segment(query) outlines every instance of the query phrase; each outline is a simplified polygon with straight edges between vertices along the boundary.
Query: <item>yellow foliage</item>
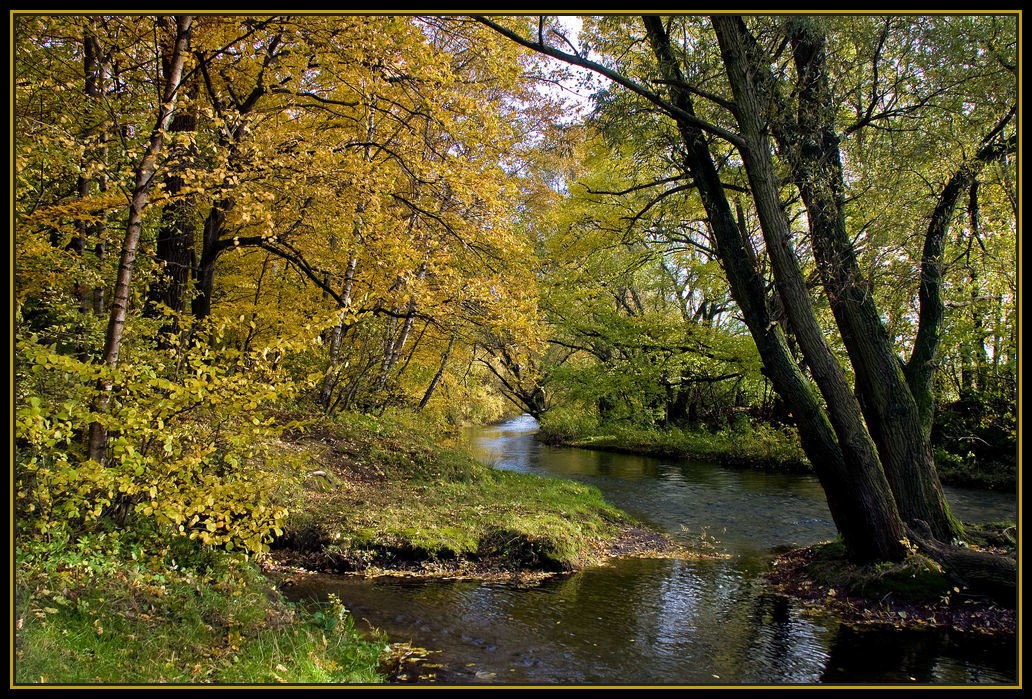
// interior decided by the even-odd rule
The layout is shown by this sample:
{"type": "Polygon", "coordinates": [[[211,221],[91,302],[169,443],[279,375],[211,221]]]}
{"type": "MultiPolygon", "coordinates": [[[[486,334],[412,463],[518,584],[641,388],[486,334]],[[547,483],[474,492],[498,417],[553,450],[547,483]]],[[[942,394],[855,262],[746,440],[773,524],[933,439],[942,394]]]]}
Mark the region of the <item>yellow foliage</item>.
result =
{"type": "MultiPolygon", "coordinates": [[[[45,534],[86,525],[106,515],[119,516],[135,513],[204,543],[262,552],[288,513],[274,498],[284,476],[284,467],[268,463],[269,451],[279,431],[264,412],[302,387],[274,365],[287,343],[225,359],[230,354],[207,352],[211,337],[196,339],[183,356],[184,371],[178,376],[162,376],[150,362],[127,362],[116,372],[59,353],[28,338],[19,342],[21,391],[16,411],[17,459],[17,502],[22,524],[45,534]],[[111,436],[106,466],[84,457],[83,436],[93,421],[106,425],[111,436]],[[112,381],[117,402],[108,413],[95,413],[90,408],[98,376],[112,381]]],[[[212,329],[212,335],[226,331],[226,327],[212,329]]]]}

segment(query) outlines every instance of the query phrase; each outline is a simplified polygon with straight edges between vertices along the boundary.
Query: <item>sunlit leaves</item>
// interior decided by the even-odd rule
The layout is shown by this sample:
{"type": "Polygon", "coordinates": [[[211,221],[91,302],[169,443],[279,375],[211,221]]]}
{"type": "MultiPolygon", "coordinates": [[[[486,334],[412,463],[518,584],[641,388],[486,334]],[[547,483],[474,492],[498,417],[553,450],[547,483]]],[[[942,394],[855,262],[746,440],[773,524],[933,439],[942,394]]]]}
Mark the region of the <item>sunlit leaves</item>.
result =
{"type": "Polygon", "coordinates": [[[118,371],[78,360],[25,337],[19,344],[20,382],[24,396],[16,412],[16,427],[20,442],[17,476],[17,504],[26,524],[44,534],[84,525],[106,516],[136,515],[150,518],[180,534],[211,544],[230,544],[253,551],[262,551],[287,513],[273,498],[284,468],[269,464],[269,451],[281,427],[275,427],[265,411],[291,397],[302,385],[277,366],[284,354],[295,350],[284,344],[252,352],[212,352],[209,341],[230,329],[224,326],[200,333],[182,355],[178,376],[169,377],[158,354],[125,362],[118,371]],[[81,434],[92,421],[102,421],[111,435],[105,467],[85,457],[81,434]],[[93,387],[102,374],[114,384],[112,409],[103,414],[91,411],[93,387]]]}

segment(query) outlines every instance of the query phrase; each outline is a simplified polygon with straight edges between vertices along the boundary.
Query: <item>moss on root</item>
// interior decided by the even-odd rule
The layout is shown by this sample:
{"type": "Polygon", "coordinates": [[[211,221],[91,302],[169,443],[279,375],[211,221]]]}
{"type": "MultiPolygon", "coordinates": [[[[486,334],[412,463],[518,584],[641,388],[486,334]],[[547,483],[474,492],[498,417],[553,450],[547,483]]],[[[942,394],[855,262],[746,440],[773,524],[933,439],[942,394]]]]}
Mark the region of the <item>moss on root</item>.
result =
{"type": "Polygon", "coordinates": [[[897,628],[945,629],[954,632],[988,635],[1014,635],[1016,631],[1016,613],[984,596],[975,594],[953,582],[935,561],[916,553],[902,562],[859,565],[847,560],[844,547],[838,541],[786,552],[774,559],[767,580],[775,591],[798,599],[810,612],[831,614],[847,624],[858,626],[889,626],[897,628]]]}

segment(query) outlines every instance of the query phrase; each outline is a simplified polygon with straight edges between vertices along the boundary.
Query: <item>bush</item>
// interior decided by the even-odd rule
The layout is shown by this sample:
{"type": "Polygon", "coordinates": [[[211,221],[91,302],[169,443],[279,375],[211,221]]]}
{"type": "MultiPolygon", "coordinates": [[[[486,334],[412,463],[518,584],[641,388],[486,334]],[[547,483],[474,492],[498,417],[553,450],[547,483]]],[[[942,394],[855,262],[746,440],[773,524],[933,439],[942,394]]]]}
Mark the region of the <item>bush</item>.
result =
{"type": "Polygon", "coordinates": [[[547,412],[539,419],[540,427],[537,438],[547,443],[566,443],[587,436],[599,429],[600,425],[597,415],[592,412],[580,410],[576,408],[558,407],[547,412]]]}
{"type": "Polygon", "coordinates": [[[211,350],[221,329],[215,326],[208,334],[197,333],[191,345],[164,353],[158,350],[139,351],[114,371],[41,344],[36,337],[20,338],[17,345],[16,450],[16,510],[19,529],[46,535],[88,529],[107,517],[124,524],[132,519],[150,519],[174,533],[209,544],[263,551],[287,514],[276,498],[284,468],[283,454],[273,455],[272,448],[281,429],[265,411],[296,390],[298,384],[277,367],[276,357],[283,347],[245,353],[229,349],[211,350]],[[87,435],[93,422],[101,423],[108,431],[108,454],[103,465],[87,457],[87,435]],[[104,411],[97,408],[100,380],[111,383],[109,406],[104,411]]]}

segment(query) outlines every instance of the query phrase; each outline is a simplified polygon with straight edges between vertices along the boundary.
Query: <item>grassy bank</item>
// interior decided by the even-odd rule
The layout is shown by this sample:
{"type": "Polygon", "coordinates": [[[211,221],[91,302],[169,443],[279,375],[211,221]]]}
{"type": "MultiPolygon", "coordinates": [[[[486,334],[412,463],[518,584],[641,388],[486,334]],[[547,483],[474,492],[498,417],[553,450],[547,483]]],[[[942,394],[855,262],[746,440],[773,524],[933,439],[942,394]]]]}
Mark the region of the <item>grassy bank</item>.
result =
{"type": "MultiPolygon", "coordinates": [[[[738,468],[751,468],[779,472],[809,473],[813,470],[793,429],[743,422],[718,430],[669,428],[665,429],[640,427],[631,425],[609,425],[545,415],[537,437],[547,444],[665,457],[705,461],[738,468]]],[[[971,454],[963,458],[938,446],[935,453],[940,477],[944,484],[988,490],[1014,491],[1016,487],[1016,466],[1000,458],[978,460],[971,454]]]]}
{"type": "Polygon", "coordinates": [[[391,653],[388,639],[356,632],[343,600],[316,608],[294,608],[277,590],[286,565],[314,570],[520,579],[576,569],[614,555],[668,547],[667,539],[637,527],[592,488],[572,482],[494,471],[448,445],[441,428],[411,416],[380,419],[352,415],[302,420],[273,447],[277,501],[291,511],[271,553],[251,557],[158,530],[153,520],[131,517],[117,526],[103,519],[74,534],[43,536],[22,533],[16,545],[14,606],[15,626],[14,684],[370,684],[389,680],[391,653]]]}
{"type": "Polygon", "coordinates": [[[75,541],[35,542],[19,550],[15,604],[16,643],[15,656],[15,684],[165,684],[377,683],[384,680],[378,668],[385,640],[360,636],[340,604],[303,612],[286,603],[256,563],[240,554],[202,547],[190,541],[172,539],[163,545],[156,536],[131,533],[99,532],[75,541]]]}
{"type": "Polygon", "coordinates": [[[308,472],[302,493],[306,507],[295,509],[277,543],[279,558],[311,569],[350,572],[490,577],[501,575],[569,571],[600,561],[633,524],[624,515],[605,502],[598,490],[578,483],[495,470],[481,464],[461,450],[446,446],[432,426],[377,420],[353,416],[332,422],[320,421],[294,436],[293,446],[309,456],[308,472]]]}
{"type": "Polygon", "coordinates": [[[748,467],[781,472],[808,472],[811,467],[793,430],[743,422],[716,431],[673,428],[664,429],[639,427],[631,425],[593,424],[577,424],[562,419],[552,420],[547,415],[538,434],[539,439],[550,444],[704,461],[739,467],[748,467]]]}

